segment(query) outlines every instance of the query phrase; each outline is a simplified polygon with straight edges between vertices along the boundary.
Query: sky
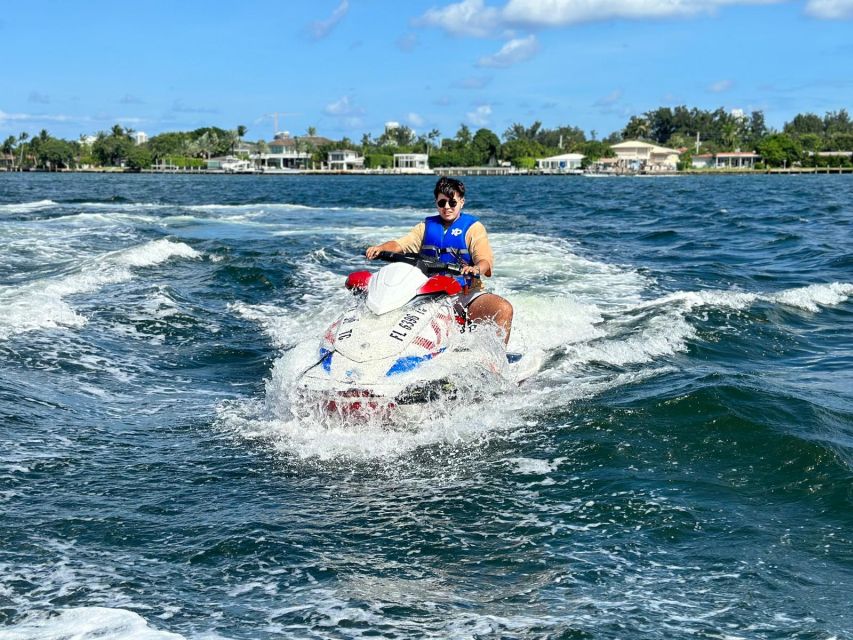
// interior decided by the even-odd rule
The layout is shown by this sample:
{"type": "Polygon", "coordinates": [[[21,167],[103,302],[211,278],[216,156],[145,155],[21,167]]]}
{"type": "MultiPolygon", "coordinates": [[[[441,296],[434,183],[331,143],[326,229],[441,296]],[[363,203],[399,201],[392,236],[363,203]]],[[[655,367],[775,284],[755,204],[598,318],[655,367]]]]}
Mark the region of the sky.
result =
{"type": "Polygon", "coordinates": [[[145,2],[1,0],[0,13],[0,138],[45,129],[57,138],[76,139],[121,125],[150,135],[213,126],[229,129],[246,126],[246,140],[272,139],[276,129],[303,136],[311,126],[327,138],[360,141],[366,132],[378,138],[386,122],[395,121],[425,135],[436,128],[442,137],[453,137],[463,122],[474,131],[484,126],[501,136],[512,124],[540,122],[544,128],[575,126],[600,139],[623,128],[631,116],[664,106],[764,112],[768,126],[780,129],[798,113],[853,110],[853,0],[319,0],[178,0],[145,2]]]}

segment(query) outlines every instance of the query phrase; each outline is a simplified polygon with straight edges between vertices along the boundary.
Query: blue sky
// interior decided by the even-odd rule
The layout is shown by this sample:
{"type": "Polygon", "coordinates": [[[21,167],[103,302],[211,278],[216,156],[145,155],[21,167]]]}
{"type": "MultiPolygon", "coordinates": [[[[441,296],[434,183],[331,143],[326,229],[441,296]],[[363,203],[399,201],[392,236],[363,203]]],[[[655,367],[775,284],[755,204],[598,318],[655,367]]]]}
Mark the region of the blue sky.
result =
{"type": "Polygon", "coordinates": [[[422,134],[434,129],[451,138],[463,122],[473,130],[484,126],[501,135],[511,124],[541,121],[546,129],[568,124],[603,137],[623,127],[630,116],[663,106],[763,110],[769,125],[778,128],[800,112],[853,111],[853,0],[427,0],[288,0],[284,1],[152,0],[137,3],[34,1],[3,3],[0,19],[0,135],[45,130],[70,140],[119,124],[151,134],[213,125],[228,129],[246,125],[248,140],[272,138],[276,111],[280,129],[302,136],[311,125],[329,138],[379,136],[386,121],[397,121],[422,134]]]}

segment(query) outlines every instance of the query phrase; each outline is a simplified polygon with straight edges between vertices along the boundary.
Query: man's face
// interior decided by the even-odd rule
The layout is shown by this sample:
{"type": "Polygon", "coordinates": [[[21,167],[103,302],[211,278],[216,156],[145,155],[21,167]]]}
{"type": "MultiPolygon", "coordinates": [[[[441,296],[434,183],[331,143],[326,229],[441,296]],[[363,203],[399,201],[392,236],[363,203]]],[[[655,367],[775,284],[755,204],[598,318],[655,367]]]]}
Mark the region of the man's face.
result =
{"type": "Polygon", "coordinates": [[[459,217],[464,203],[464,198],[460,196],[456,191],[453,196],[449,197],[443,194],[439,194],[436,199],[436,206],[439,212],[440,217],[444,222],[451,223],[459,217]]]}

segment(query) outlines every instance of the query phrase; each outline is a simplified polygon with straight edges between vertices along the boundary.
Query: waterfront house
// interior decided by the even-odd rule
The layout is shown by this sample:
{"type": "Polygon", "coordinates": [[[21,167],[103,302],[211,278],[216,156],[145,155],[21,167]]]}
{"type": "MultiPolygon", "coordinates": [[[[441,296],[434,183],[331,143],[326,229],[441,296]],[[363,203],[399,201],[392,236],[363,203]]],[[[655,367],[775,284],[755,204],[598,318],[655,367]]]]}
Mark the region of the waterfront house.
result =
{"type": "Polygon", "coordinates": [[[342,171],[363,170],[365,158],[359,155],[356,151],[349,149],[339,149],[331,151],[327,154],[329,170],[334,171],[342,171]]]}
{"type": "Polygon", "coordinates": [[[618,170],[625,172],[640,172],[647,173],[676,171],[679,155],[677,150],[668,148],[637,140],[630,140],[610,146],[616,154],[618,170]]]}
{"type": "Polygon", "coordinates": [[[395,171],[402,173],[434,173],[429,169],[428,154],[412,153],[393,154],[393,166],[395,171]]]}
{"type": "Polygon", "coordinates": [[[283,170],[303,170],[308,168],[314,151],[321,146],[332,143],[332,141],[322,136],[313,136],[291,137],[287,132],[277,134],[273,140],[266,145],[270,148],[268,153],[258,153],[252,157],[258,167],[262,169],[283,170]]]}
{"type": "Polygon", "coordinates": [[[692,157],[691,163],[693,168],[714,169],[754,169],[755,163],[761,160],[761,156],[755,153],[735,151],[737,152],[726,152],[699,154],[692,157]]]}
{"type": "Polygon", "coordinates": [[[535,160],[537,168],[546,173],[571,173],[581,171],[581,162],[585,156],[582,154],[572,153],[568,153],[535,160]]]}

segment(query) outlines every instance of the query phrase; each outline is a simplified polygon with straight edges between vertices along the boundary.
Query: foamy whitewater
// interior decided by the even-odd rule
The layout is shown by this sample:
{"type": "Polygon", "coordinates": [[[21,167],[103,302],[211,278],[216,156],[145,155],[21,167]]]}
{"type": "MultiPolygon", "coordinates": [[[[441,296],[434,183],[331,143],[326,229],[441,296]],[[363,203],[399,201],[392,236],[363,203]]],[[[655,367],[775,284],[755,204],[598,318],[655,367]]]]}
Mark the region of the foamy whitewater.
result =
{"type": "MultiPolygon", "coordinates": [[[[519,386],[507,378],[456,370],[457,396],[356,420],[308,406],[295,389],[298,376],[316,361],[322,332],[354,300],[342,285],[349,271],[378,267],[362,258],[364,247],[401,234],[432,211],[430,177],[0,175],[0,417],[0,640],[167,638],[843,638],[853,635],[848,593],[853,587],[853,397],[853,181],[849,176],[680,178],[671,180],[589,180],[582,178],[468,178],[467,210],[485,222],[498,262],[488,288],[508,298],[516,309],[510,349],[542,359],[541,370],[519,386]]],[[[495,336],[485,330],[458,337],[474,348],[494,348],[495,336]]]]}

